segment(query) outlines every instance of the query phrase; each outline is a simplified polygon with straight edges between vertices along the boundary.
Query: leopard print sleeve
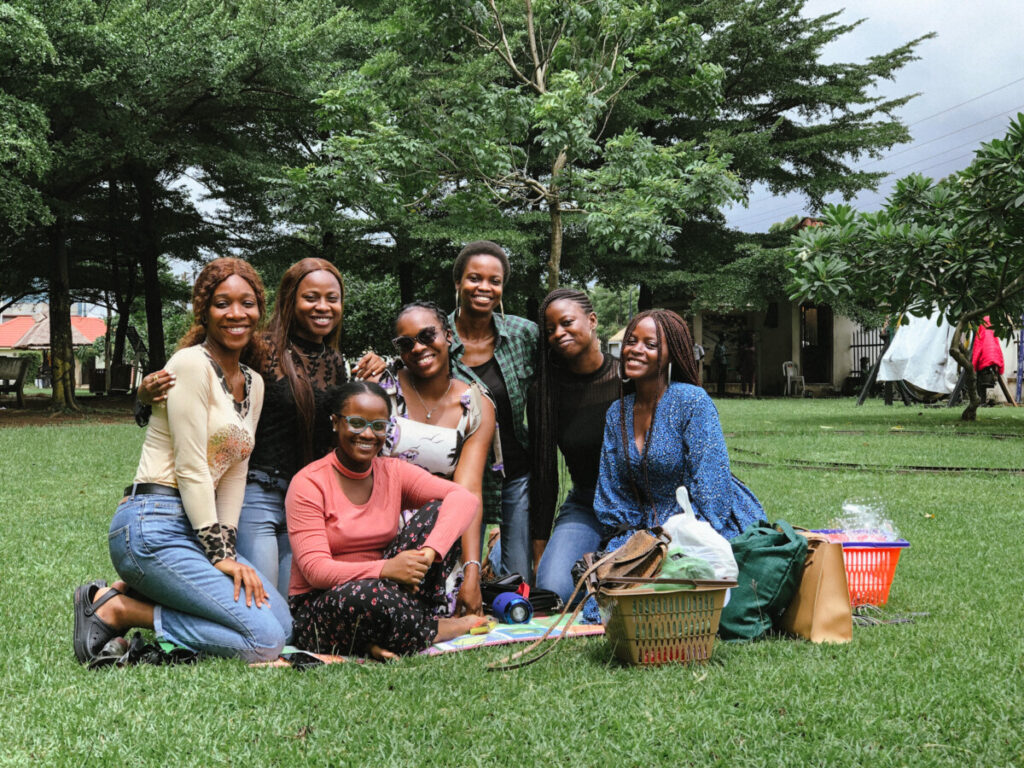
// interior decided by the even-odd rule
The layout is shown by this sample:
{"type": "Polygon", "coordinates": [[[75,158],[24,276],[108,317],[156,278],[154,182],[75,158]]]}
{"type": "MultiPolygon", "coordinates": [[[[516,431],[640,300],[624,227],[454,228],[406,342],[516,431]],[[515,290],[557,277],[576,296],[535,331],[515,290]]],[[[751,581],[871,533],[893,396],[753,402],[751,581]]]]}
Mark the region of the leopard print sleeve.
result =
{"type": "Polygon", "coordinates": [[[221,525],[224,540],[224,544],[227,558],[232,559],[237,559],[237,527],[225,524],[221,525]]]}
{"type": "Polygon", "coordinates": [[[199,542],[211,564],[215,565],[223,560],[234,556],[234,550],[235,532],[233,528],[223,527],[218,523],[214,523],[196,530],[199,542]],[[228,545],[225,528],[231,531],[231,552],[228,551],[228,545]]]}

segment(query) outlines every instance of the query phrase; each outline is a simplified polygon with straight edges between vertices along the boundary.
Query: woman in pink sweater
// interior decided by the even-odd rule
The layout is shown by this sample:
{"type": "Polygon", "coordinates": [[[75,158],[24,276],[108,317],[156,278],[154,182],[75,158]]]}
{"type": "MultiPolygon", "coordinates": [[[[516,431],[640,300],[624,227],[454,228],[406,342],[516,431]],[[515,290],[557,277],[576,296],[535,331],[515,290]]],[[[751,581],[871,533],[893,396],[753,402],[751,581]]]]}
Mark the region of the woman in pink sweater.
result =
{"type": "Polygon", "coordinates": [[[338,448],[299,471],[291,482],[286,499],[287,522],[293,558],[289,600],[294,620],[294,644],[315,651],[367,655],[382,659],[418,652],[432,643],[456,637],[483,621],[482,617],[437,618],[437,609],[445,604],[445,580],[459,558],[459,537],[474,519],[480,501],[471,492],[400,459],[379,457],[390,421],[390,401],[378,384],[353,381],[333,389],[327,397],[338,448]],[[404,509],[418,509],[400,531],[401,514],[404,509]]]}

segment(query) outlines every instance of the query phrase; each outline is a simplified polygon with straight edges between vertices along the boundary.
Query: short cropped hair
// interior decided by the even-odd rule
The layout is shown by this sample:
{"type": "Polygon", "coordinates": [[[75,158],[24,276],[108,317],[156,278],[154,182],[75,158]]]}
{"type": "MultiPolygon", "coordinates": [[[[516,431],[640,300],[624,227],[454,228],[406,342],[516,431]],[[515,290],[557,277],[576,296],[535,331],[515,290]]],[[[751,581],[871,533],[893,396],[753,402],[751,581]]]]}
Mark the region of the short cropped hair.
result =
{"type": "Polygon", "coordinates": [[[465,270],[466,264],[471,257],[479,255],[488,255],[497,258],[502,264],[504,281],[507,282],[511,272],[508,258],[503,248],[492,241],[481,240],[469,243],[458,254],[453,265],[453,282],[458,283],[462,278],[465,270]]]}

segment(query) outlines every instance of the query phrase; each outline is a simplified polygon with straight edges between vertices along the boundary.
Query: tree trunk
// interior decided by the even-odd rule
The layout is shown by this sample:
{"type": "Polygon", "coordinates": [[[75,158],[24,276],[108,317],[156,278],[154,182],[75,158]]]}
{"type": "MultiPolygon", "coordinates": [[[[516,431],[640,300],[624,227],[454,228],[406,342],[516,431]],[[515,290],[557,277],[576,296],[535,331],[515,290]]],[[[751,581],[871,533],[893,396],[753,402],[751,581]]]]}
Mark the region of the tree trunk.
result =
{"type": "Polygon", "coordinates": [[[560,175],[567,161],[567,152],[563,149],[559,154],[553,165],[547,200],[549,208],[550,228],[549,260],[547,267],[547,287],[549,292],[558,288],[560,281],[560,273],[563,238],[563,229],[559,190],[560,184],[560,175]]]}
{"type": "Polygon", "coordinates": [[[72,341],[70,286],[68,256],[64,220],[59,216],[50,228],[51,248],[51,271],[49,285],[49,310],[52,388],[51,410],[76,411],[80,410],[74,394],[74,376],[75,362],[72,341]]]}
{"type": "Polygon", "coordinates": [[[980,400],[977,390],[977,376],[974,370],[972,361],[963,346],[962,340],[965,329],[972,320],[974,313],[961,317],[955,329],[951,342],[950,353],[957,362],[964,375],[964,386],[968,399],[968,403],[960,418],[965,421],[975,421],[977,410],[980,404],[980,400]]]}
{"type": "Polygon", "coordinates": [[[104,385],[103,390],[106,395],[110,395],[112,375],[112,335],[111,330],[112,316],[109,291],[105,291],[106,315],[106,328],[104,340],[104,385]]]}
{"type": "Polygon", "coordinates": [[[550,211],[551,231],[550,236],[549,259],[547,267],[547,288],[549,292],[558,288],[560,280],[560,267],[563,233],[561,212],[559,204],[556,200],[551,206],[550,211]]]}
{"type": "Polygon", "coordinates": [[[129,314],[130,310],[130,304],[123,304],[118,302],[117,306],[118,316],[114,337],[114,342],[111,360],[120,365],[124,363],[127,330],[130,320],[129,314]]]}
{"type": "Polygon", "coordinates": [[[166,360],[162,310],[162,299],[159,280],[159,258],[161,251],[160,237],[155,222],[155,203],[153,191],[155,180],[154,175],[145,171],[132,173],[133,182],[138,192],[142,239],[142,267],[146,314],[149,355],[148,371],[159,370],[165,366],[166,360]]]}

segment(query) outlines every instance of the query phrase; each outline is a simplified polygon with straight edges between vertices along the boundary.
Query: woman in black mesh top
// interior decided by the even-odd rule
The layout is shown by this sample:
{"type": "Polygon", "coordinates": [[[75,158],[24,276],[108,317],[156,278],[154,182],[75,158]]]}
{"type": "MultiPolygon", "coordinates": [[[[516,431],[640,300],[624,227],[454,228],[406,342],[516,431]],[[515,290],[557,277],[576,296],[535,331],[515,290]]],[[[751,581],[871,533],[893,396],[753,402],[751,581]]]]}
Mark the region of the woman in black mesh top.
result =
{"type": "Polygon", "coordinates": [[[534,448],[531,488],[531,533],[535,551],[548,539],[537,571],[536,586],[557,592],[564,601],[570,597],[574,585],[570,572],[573,564],[584,554],[598,549],[602,536],[602,529],[593,508],[607,410],[621,395],[616,359],[602,353],[597,331],[597,317],[586,293],[568,289],[558,289],[548,294],[540,309],[540,325],[542,336],[546,341],[539,356],[538,377],[530,418],[530,443],[534,448]],[[551,530],[559,492],[557,451],[564,455],[572,485],[551,530]]]}
{"type": "MultiPolygon", "coordinates": [[[[282,277],[266,338],[266,352],[261,359],[248,362],[263,375],[265,386],[264,405],[255,436],[255,446],[250,457],[246,487],[237,536],[237,551],[249,560],[283,595],[287,595],[291,569],[291,552],[286,525],[284,501],[290,480],[299,469],[329,452],[334,444],[325,398],[327,388],[348,381],[347,362],[338,348],[344,297],[344,284],[337,267],[324,259],[306,258],[291,266],[282,277]]],[[[138,393],[141,403],[159,402],[174,381],[165,371],[147,375],[138,393]]],[[[352,376],[374,380],[385,368],[382,358],[368,352],[352,370],[352,376]]]]}

